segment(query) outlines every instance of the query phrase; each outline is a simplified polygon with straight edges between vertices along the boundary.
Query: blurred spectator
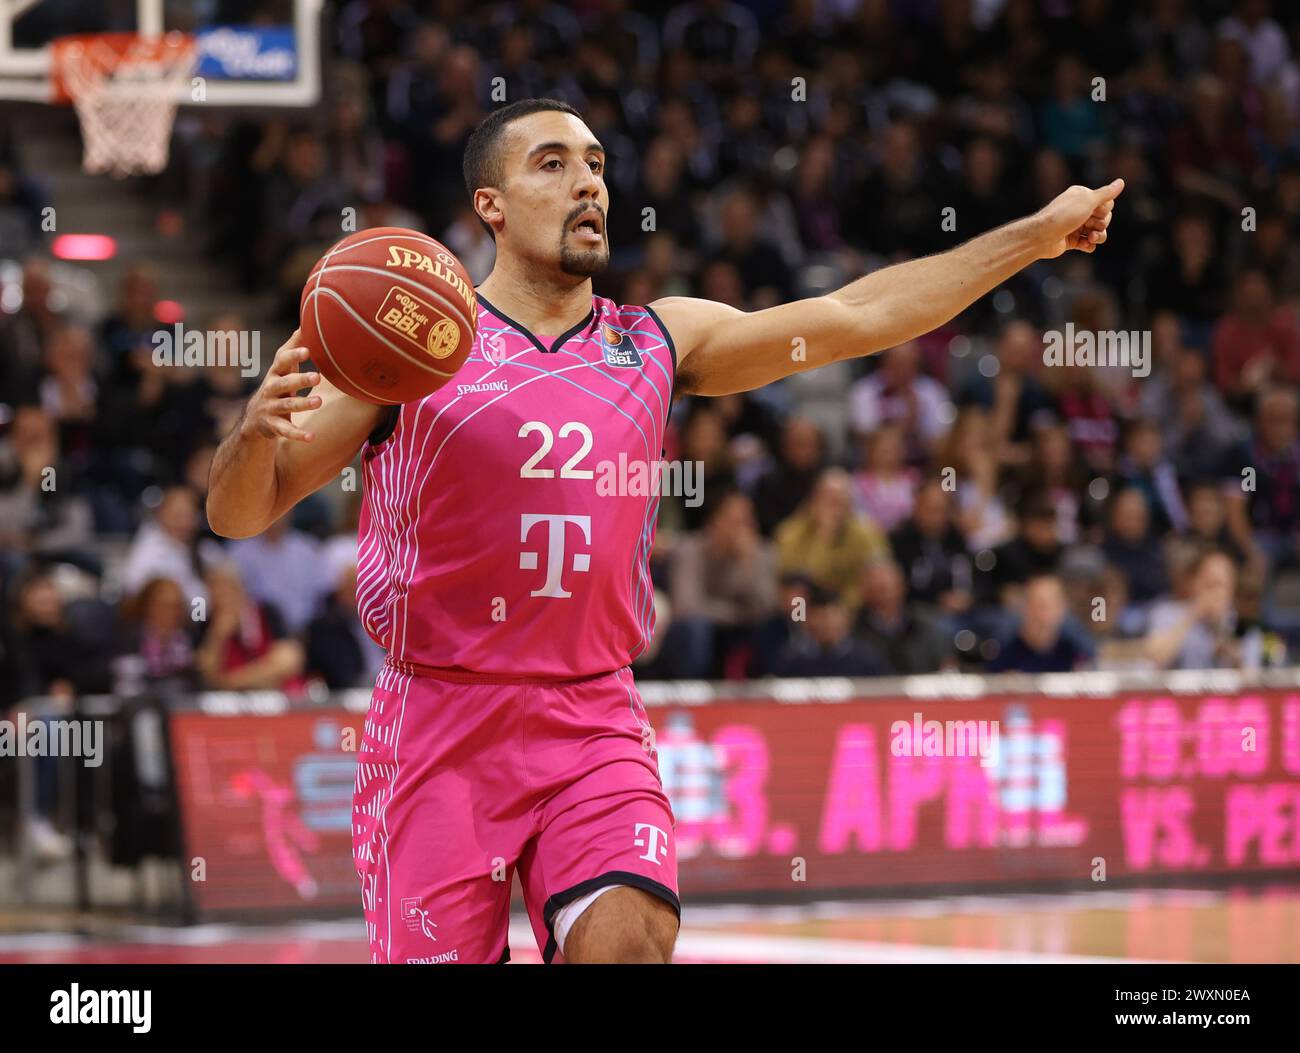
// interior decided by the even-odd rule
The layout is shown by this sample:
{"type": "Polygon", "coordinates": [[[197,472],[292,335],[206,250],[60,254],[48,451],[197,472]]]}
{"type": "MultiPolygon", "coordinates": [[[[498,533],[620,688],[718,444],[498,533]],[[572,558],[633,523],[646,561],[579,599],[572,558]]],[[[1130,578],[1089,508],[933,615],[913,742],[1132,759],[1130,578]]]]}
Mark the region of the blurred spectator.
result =
{"type": "Polygon", "coordinates": [[[663,43],[666,50],[682,49],[709,68],[737,64],[743,68],[752,57],[759,41],[759,27],[752,12],[739,4],[720,0],[689,0],[672,8],[663,25],[663,43]]]}
{"type": "Polygon", "coordinates": [[[1146,656],[1158,669],[1259,669],[1262,659],[1262,635],[1256,627],[1239,634],[1234,600],[1237,577],[1232,561],[1223,553],[1209,550],[1199,556],[1191,569],[1191,591],[1188,599],[1164,601],[1152,608],[1150,615],[1150,630],[1144,642],[1146,656]]]}
{"type": "Polygon", "coordinates": [[[940,229],[936,217],[940,216],[940,200],[917,127],[906,120],[897,120],[883,126],[874,140],[878,162],[864,180],[852,187],[843,219],[846,234],[853,243],[864,246],[888,260],[897,259],[902,253],[923,255],[940,247],[940,229]]]}
{"type": "Polygon", "coordinates": [[[1117,416],[1109,394],[1101,382],[1101,371],[1092,366],[1067,365],[1054,370],[1057,386],[1055,392],[1060,413],[1070,440],[1077,452],[1083,469],[1097,475],[1106,475],[1113,469],[1119,434],[1117,416]]]}
{"type": "Polygon", "coordinates": [[[93,554],[93,521],[88,501],[75,493],[75,488],[62,467],[57,431],[51,418],[37,406],[22,406],[16,412],[8,436],[0,442],[0,566],[21,553],[57,554],[95,568],[99,563],[93,554]],[[62,472],[64,485],[58,483],[62,472]]]}
{"type": "Polygon", "coordinates": [[[1090,87],[1084,66],[1075,55],[1065,54],[1057,59],[1053,79],[1053,93],[1043,107],[1040,117],[1045,143],[1069,160],[1078,160],[1098,152],[1102,146],[1106,133],[1102,108],[1095,105],[1095,100],[1089,94],[1090,87]]]}
{"type": "MultiPolygon", "coordinates": [[[[12,660],[5,672],[13,698],[21,705],[26,698],[49,697],[67,705],[79,695],[106,691],[109,686],[107,658],[71,627],[55,580],[48,572],[33,570],[18,583],[13,613],[12,660]]],[[[34,814],[29,821],[27,835],[39,861],[52,861],[70,856],[73,844],[53,824],[57,803],[58,759],[49,755],[36,757],[34,814]]]]}
{"type": "Polygon", "coordinates": [[[1300,333],[1293,308],[1277,306],[1269,277],[1260,271],[1248,270],[1239,275],[1233,287],[1232,308],[1214,328],[1212,354],[1215,365],[1215,383],[1224,396],[1244,406],[1252,395],[1273,386],[1300,383],[1300,333]]]}
{"type": "Polygon", "coordinates": [[[353,93],[345,93],[334,101],[326,134],[326,151],[331,171],[356,195],[367,200],[375,200],[382,196],[384,188],[383,176],[384,152],[383,142],[367,110],[367,102],[353,93]]]}
{"type": "Polygon", "coordinates": [[[1125,574],[1132,603],[1143,604],[1149,602],[1166,590],[1168,584],[1159,537],[1153,530],[1147,502],[1142,492],[1136,488],[1128,487],[1117,491],[1111,501],[1107,532],[1101,548],[1107,560],[1125,574]]]}
{"type": "Polygon", "coordinates": [[[238,571],[231,563],[215,567],[206,577],[211,596],[205,630],[196,655],[196,665],[205,687],[212,690],[276,689],[296,693],[302,690],[305,659],[302,645],[287,636],[273,608],[255,602],[248,596],[238,571]]]}
{"type": "Polygon", "coordinates": [[[747,496],[734,491],[717,502],[703,530],[681,537],[672,555],[670,598],[674,613],[673,640],[682,662],[684,677],[709,678],[722,672],[722,662],[735,646],[747,643],[754,628],[769,614],[776,602],[775,554],[771,544],[758,533],[751,502],[747,496]]]}
{"type": "Polygon", "coordinates": [[[63,433],[65,449],[70,435],[76,435],[84,449],[90,443],[89,426],[95,420],[98,388],[93,375],[93,349],[89,331],[82,326],[62,325],[53,330],[46,339],[45,376],[40,385],[40,401],[47,414],[58,423],[63,433]]]}
{"type": "Polygon", "coordinates": [[[994,551],[992,560],[981,564],[980,569],[985,572],[986,590],[985,602],[1006,607],[1015,606],[1020,588],[1030,577],[1058,574],[1064,548],[1059,538],[1057,512],[1048,497],[1041,495],[1028,499],[1020,514],[1020,526],[1018,535],[994,551]]]}
{"type": "Polygon", "coordinates": [[[271,523],[256,537],[231,542],[225,547],[253,599],[274,609],[288,632],[295,635],[305,629],[315,614],[329,582],[322,582],[320,546],[314,537],[293,528],[291,511],[271,523]]]}
{"type": "Polygon", "coordinates": [[[42,239],[40,199],[7,159],[0,159],[0,244],[5,245],[8,253],[20,257],[35,249],[42,239]]]}
{"type": "Polygon", "coordinates": [[[12,673],[17,685],[16,698],[47,695],[69,700],[78,695],[108,691],[109,684],[107,656],[95,647],[91,639],[73,627],[66,616],[64,603],[52,573],[40,568],[33,568],[18,582],[13,618],[15,630],[15,667],[12,673]]]}
{"type": "MultiPolygon", "coordinates": [[[[1143,386],[1140,412],[1161,426],[1164,445],[1179,476],[1195,478],[1213,474],[1221,457],[1240,440],[1242,429],[1234,419],[1222,397],[1207,380],[1208,367],[1206,357],[1197,351],[1176,346],[1170,353],[1167,367],[1158,369],[1143,386]]],[[[1167,320],[1165,324],[1176,330],[1177,320],[1167,320]]]]}
{"type": "Polygon", "coordinates": [[[894,675],[934,673],[954,663],[952,644],[937,626],[907,602],[907,583],[899,564],[890,558],[872,561],[865,569],[862,590],[862,601],[853,630],[856,637],[870,649],[885,672],[894,675]]]}
{"type": "Polygon", "coordinates": [[[24,262],[21,285],[21,301],[17,310],[10,313],[8,308],[0,310],[0,399],[9,404],[36,401],[45,358],[44,349],[52,332],[62,321],[56,305],[49,263],[42,258],[34,257],[24,262]]]}
{"type": "Polygon", "coordinates": [[[757,204],[751,191],[738,189],[726,194],[719,207],[720,239],[710,262],[724,262],[734,267],[742,282],[746,302],[750,309],[760,309],[783,303],[789,299],[792,287],[791,276],[776,246],[762,238],[759,232],[757,204]]]}
{"type": "Polygon", "coordinates": [[[1226,17],[1218,24],[1219,37],[1239,42],[1247,52],[1250,62],[1250,75],[1256,84],[1267,84],[1284,73],[1290,58],[1290,51],[1285,32],[1269,14],[1269,3],[1265,0],[1238,0],[1235,13],[1226,17]]]}
{"type": "Polygon", "coordinates": [[[785,677],[837,676],[847,677],[881,675],[886,669],[866,646],[851,635],[851,615],[841,596],[832,590],[815,585],[808,599],[807,623],[797,629],[775,662],[775,675],[785,677]]]}
{"type": "Polygon", "coordinates": [[[1020,470],[1011,489],[1013,507],[1035,502],[1055,509],[1056,535],[1064,545],[1073,544],[1079,540],[1085,516],[1085,487],[1087,483],[1066,429],[1058,424],[1038,430],[1034,435],[1029,459],[1020,470]]]}
{"type": "Polygon", "coordinates": [[[775,668],[776,661],[791,639],[799,621],[806,620],[808,599],[815,585],[811,578],[801,572],[788,572],[780,575],[778,582],[778,597],[776,606],[769,615],[757,625],[751,637],[753,645],[747,674],[752,677],[771,675],[775,668]]]}
{"type": "Polygon", "coordinates": [[[1129,426],[1124,443],[1125,454],[1120,458],[1118,475],[1122,486],[1138,490],[1146,502],[1153,533],[1159,537],[1171,530],[1181,531],[1187,527],[1187,512],[1184,506],[1175,467],[1163,454],[1160,429],[1154,420],[1139,419],[1129,426]]]}
{"type": "Polygon", "coordinates": [[[725,429],[720,414],[710,405],[697,402],[682,429],[679,456],[683,463],[699,463],[697,478],[701,483],[698,503],[687,503],[684,495],[664,495],[660,505],[670,505],[670,510],[664,514],[679,523],[683,530],[698,530],[703,526],[714,504],[736,488],[737,483],[725,429]]]}
{"type": "Polygon", "coordinates": [[[1167,310],[1179,317],[1189,329],[1188,339],[1196,347],[1208,349],[1210,331],[1221,307],[1226,281],[1222,257],[1219,253],[1212,221],[1201,211],[1190,211],[1175,215],[1168,255],[1152,272],[1148,302],[1152,310],[1167,310]]]}
{"type": "Polygon", "coordinates": [[[122,585],[128,593],[136,593],[150,580],[157,577],[169,578],[179,585],[187,601],[208,596],[203,580],[203,555],[197,542],[199,511],[197,497],[188,487],[174,486],[164,492],[152,519],[142,525],[132,542],[122,572],[122,585]]]}
{"type": "Polygon", "coordinates": [[[887,424],[862,439],[864,467],[854,474],[855,502],[859,514],[879,525],[885,531],[891,531],[911,515],[920,473],[906,465],[906,453],[901,426],[894,424],[887,424]]]}
{"type": "Polygon", "coordinates": [[[1050,420],[1055,406],[1054,399],[1038,378],[1037,373],[1042,366],[1044,347],[1041,335],[1028,321],[1017,319],[1007,323],[1001,330],[996,349],[997,373],[991,378],[977,372],[963,390],[960,401],[977,403],[990,412],[994,456],[1014,464],[1023,463],[1029,455],[1029,445],[1034,429],[1050,420]]]}
{"type": "Polygon", "coordinates": [[[1169,139],[1169,161],[1175,186],[1185,193],[1210,199],[1228,210],[1238,210],[1242,201],[1239,187],[1254,167],[1254,158],[1241,114],[1241,100],[1232,97],[1222,79],[1210,73],[1203,73],[1195,78],[1191,86],[1187,115],[1182,123],[1171,131],[1169,139]]]}
{"type": "Polygon", "coordinates": [[[906,576],[909,599],[950,614],[958,614],[968,609],[972,601],[972,573],[970,557],[964,540],[954,521],[952,496],[940,482],[929,482],[918,491],[912,515],[891,534],[890,544],[895,558],[906,576]]]}
{"type": "Polygon", "coordinates": [[[1074,636],[1063,631],[1068,610],[1065,592],[1060,579],[1054,575],[1040,575],[1030,578],[1024,585],[1022,608],[1018,631],[1012,640],[1004,642],[988,667],[990,672],[1058,673],[1074,671],[1091,657],[1074,636]]]}
{"type": "Polygon", "coordinates": [[[1187,523],[1182,535],[1183,540],[1201,549],[1216,548],[1228,554],[1240,567],[1248,556],[1233,539],[1227,525],[1227,504],[1220,483],[1203,480],[1190,485],[1186,490],[1187,523]]]}
{"type": "Polygon", "coordinates": [[[775,538],[781,572],[803,572],[822,588],[837,592],[849,606],[856,606],[862,569],[871,559],[888,554],[888,539],[873,525],[853,512],[851,477],[841,469],[828,469],[819,478],[812,492],[800,510],[777,526],[775,538]]]}
{"type": "Polygon", "coordinates": [[[824,136],[816,136],[806,142],[801,153],[792,194],[799,224],[799,234],[805,246],[814,251],[831,251],[843,246],[841,219],[833,189],[835,154],[835,142],[824,136]]]}
{"type": "Polygon", "coordinates": [[[968,405],[959,412],[956,421],[936,454],[940,470],[955,488],[956,520],[970,551],[993,548],[1009,539],[1014,532],[1014,524],[999,491],[999,468],[998,450],[987,413],[979,405],[968,405]]]}
{"type": "Polygon", "coordinates": [[[852,426],[861,435],[869,434],[885,423],[895,423],[901,427],[906,441],[909,461],[923,461],[936,442],[943,436],[952,420],[948,391],[935,380],[920,373],[920,351],[916,342],[912,341],[885,352],[876,371],[854,385],[849,394],[852,426]]]}
{"type": "Polygon", "coordinates": [[[153,350],[153,333],[161,327],[155,315],[155,305],[160,298],[154,268],[147,264],[136,264],[126,270],[121,281],[118,301],[113,313],[101,324],[100,341],[108,355],[107,372],[111,380],[121,380],[127,373],[126,358],[142,347],[153,350]]]}
{"type": "MultiPolygon", "coordinates": [[[[495,261],[495,241],[484,228],[469,205],[465,203],[456,211],[454,220],[442,235],[441,240],[463,264],[473,283],[477,286],[490,274],[495,261]]],[[[658,297],[647,297],[647,302],[658,297]]]]}
{"type": "Polygon", "coordinates": [[[1224,484],[1230,533],[1239,548],[1271,563],[1294,563],[1300,553],[1300,399],[1293,389],[1273,389],[1259,399],[1253,436],[1230,461],[1224,484]]]}
{"type": "MultiPolygon", "coordinates": [[[[258,261],[265,273],[275,272],[289,260],[296,246],[305,241],[318,240],[324,245],[337,238],[341,209],[350,203],[348,189],[337,173],[330,170],[325,144],[316,132],[303,128],[289,132],[261,188],[263,224],[258,236],[258,261]]],[[[295,290],[293,299],[296,306],[299,293],[295,290]]]]}
{"type": "Polygon", "coordinates": [[[824,467],[821,436],[815,423],[804,418],[792,417],[786,421],[781,433],[776,463],[758,479],[754,492],[754,503],[760,530],[765,535],[770,536],[778,523],[792,515],[805,502],[824,467]]]}
{"type": "Polygon", "coordinates": [[[1128,585],[1124,574],[1116,568],[1107,566],[1089,590],[1084,617],[1097,648],[1097,668],[1105,669],[1146,668],[1143,639],[1147,622],[1144,612],[1132,607],[1128,601],[1128,585]]]}
{"type": "Polygon", "coordinates": [[[156,689],[162,687],[178,690],[193,690],[197,685],[193,613],[179,585],[170,579],[157,577],[151,579],[123,604],[124,636],[116,662],[119,672],[119,683],[114,689],[120,693],[127,693],[120,680],[125,679],[142,688],[147,685],[156,689]]]}
{"type": "Polygon", "coordinates": [[[306,664],[310,672],[321,676],[330,689],[365,687],[373,684],[383,664],[386,652],[368,634],[360,623],[356,604],[357,565],[353,560],[339,569],[334,590],[329,596],[323,610],[311,621],[306,634],[306,664]]]}

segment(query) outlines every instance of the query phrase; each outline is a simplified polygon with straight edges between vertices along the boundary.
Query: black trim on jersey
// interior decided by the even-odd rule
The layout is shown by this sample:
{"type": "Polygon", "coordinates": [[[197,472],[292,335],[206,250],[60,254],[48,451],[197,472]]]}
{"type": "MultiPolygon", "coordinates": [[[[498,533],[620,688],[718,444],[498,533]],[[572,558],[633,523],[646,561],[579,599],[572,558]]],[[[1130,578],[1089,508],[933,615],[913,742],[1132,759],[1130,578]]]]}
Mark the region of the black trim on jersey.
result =
{"type": "Polygon", "coordinates": [[[367,441],[373,446],[378,446],[388,439],[394,432],[399,418],[400,405],[383,406],[384,413],[379,423],[368,437],[367,441]]]}
{"type": "Polygon", "coordinates": [[[501,965],[507,964],[510,960],[510,950],[508,944],[504,949],[501,956],[494,964],[501,965]]]}
{"type": "Polygon", "coordinates": [[[665,885],[637,873],[618,871],[610,871],[587,880],[551,896],[546,902],[543,909],[543,918],[548,930],[548,939],[543,954],[544,964],[550,964],[559,948],[554,934],[553,925],[554,918],[558,911],[569,903],[603,887],[614,885],[624,885],[637,888],[663,899],[673,907],[680,923],[681,905],[677,895],[665,885]]]}
{"type": "Polygon", "coordinates": [[[645,310],[658,326],[666,342],[672,358],[673,372],[673,390],[675,391],[678,357],[674,342],[670,332],[657,313],[651,306],[645,304],[645,310]]]}
{"type": "MultiPolygon", "coordinates": [[[[661,331],[671,355],[673,371],[668,410],[665,416],[664,427],[666,433],[673,409],[676,388],[678,357],[674,342],[670,332],[657,313],[648,303],[644,308],[661,331]]],[[[660,451],[662,457],[666,451],[660,451]]]]}
{"type": "Polygon", "coordinates": [[[587,327],[592,321],[595,315],[594,304],[581,321],[557,338],[554,342],[552,348],[547,349],[531,331],[499,310],[481,294],[477,294],[478,302],[486,306],[488,310],[528,339],[542,354],[553,354],[558,352],[569,339],[587,327]]]}

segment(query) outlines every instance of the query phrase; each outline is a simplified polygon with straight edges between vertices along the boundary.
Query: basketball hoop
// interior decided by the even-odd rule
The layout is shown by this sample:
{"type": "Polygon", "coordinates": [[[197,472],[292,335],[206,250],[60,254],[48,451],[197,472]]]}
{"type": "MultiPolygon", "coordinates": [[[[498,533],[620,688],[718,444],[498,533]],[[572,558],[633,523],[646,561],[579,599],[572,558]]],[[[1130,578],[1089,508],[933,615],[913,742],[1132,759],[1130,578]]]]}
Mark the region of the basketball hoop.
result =
{"type": "Polygon", "coordinates": [[[167,163],[171,131],[175,120],[178,99],[196,64],[198,52],[193,38],[178,32],[150,38],[134,33],[108,33],[64,37],[52,43],[53,79],[56,101],[73,102],[83,136],[83,170],[90,174],[108,173],[118,178],[133,174],[149,174],[161,171],[167,163]]]}

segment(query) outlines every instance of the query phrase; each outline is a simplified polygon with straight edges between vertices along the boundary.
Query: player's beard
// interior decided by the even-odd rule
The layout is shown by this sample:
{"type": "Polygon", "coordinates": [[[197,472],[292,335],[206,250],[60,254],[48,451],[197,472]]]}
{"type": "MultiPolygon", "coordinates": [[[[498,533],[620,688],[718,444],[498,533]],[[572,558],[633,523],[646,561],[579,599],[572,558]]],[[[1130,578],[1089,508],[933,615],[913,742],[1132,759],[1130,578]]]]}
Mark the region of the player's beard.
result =
{"type": "Polygon", "coordinates": [[[609,264],[609,254],[608,245],[604,242],[599,246],[583,250],[575,250],[569,247],[566,240],[562,238],[560,257],[560,269],[565,274],[578,277],[589,278],[601,273],[609,264]]]}

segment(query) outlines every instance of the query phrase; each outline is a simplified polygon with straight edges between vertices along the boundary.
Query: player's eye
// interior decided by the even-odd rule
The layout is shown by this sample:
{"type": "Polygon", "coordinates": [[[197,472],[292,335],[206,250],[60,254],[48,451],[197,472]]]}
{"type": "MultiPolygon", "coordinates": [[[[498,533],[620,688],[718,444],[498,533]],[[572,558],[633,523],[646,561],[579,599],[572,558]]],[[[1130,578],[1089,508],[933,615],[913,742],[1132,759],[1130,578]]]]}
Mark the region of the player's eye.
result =
{"type": "Polygon", "coordinates": [[[604,171],[604,165],[603,161],[597,158],[594,158],[588,162],[592,171],[596,173],[600,173],[604,171]]]}
{"type": "Polygon", "coordinates": [[[562,167],[562,164],[558,158],[552,158],[542,163],[542,168],[554,171],[562,167]]]}

